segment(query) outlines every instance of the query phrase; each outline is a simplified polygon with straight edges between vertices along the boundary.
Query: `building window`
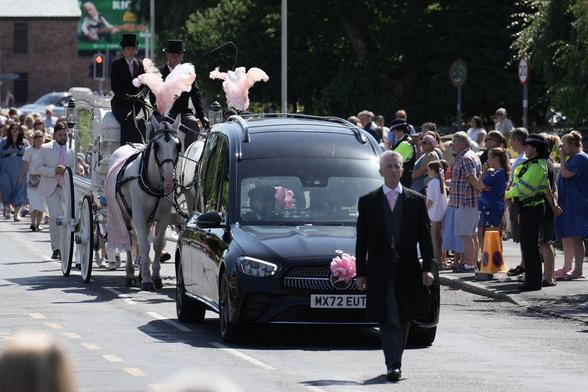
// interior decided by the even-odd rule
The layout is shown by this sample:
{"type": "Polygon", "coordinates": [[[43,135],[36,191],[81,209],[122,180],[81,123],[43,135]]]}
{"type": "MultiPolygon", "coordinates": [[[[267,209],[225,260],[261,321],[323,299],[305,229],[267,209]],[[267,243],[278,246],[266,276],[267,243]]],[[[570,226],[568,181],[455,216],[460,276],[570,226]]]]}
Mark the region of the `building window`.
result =
{"type": "Polygon", "coordinates": [[[14,23],[14,53],[19,54],[24,54],[28,53],[28,23],[14,23]]]}

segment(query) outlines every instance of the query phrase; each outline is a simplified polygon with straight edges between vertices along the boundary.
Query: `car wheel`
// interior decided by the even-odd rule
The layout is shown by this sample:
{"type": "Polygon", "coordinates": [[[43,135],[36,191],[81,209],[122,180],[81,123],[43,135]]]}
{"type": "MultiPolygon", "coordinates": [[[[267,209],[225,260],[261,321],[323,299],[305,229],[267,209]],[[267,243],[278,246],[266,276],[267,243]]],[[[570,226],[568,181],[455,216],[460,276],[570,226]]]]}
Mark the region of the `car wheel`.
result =
{"type": "Polygon", "coordinates": [[[240,337],[240,333],[238,325],[230,320],[230,312],[231,314],[229,295],[229,284],[227,274],[223,274],[221,278],[219,290],[219,308],[220,330],[221,338],[226,342],[233,343],[238,341],[240,337]]]}
{"type": "Polygon", "coordinates": [[[197,301],[187,296],[184,283],[181,263],[178,259],[176,263],[176,311],[178,320],[182,322],[191,323],[196,323],[204,321],[206,308],[197,301]]]}
{"type": "Polygon", "coordinates": [[[434,342],[436,334],[437,326],[428,328],[422,327],[414,323],[411,323],[407,340],[407,347],[425,347],[429,346],[434,342]]]}

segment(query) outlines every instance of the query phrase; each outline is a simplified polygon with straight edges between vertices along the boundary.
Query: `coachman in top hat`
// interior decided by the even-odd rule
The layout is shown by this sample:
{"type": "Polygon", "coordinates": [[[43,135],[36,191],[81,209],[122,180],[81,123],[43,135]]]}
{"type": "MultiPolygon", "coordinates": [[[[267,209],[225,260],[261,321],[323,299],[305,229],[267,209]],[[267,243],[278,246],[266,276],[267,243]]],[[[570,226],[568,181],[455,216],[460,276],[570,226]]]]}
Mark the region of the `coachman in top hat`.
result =
{"type": "Polygon", "coordinates": [[[113,114],[121,126],[121,146],[127,142],[140,143],[143,141],[141,135],[145,136],[145,126],[143,121],[137,121],[138,129],[133,118],[132,112],[138,113],[141,106],[134,104],[126,98],[127,94],[132,95],[139,93],[139,88],[133,87],[132,80],[145,72],[143,66],[136,58],[138,44],[136,34],[124,34],[120,43],[122,50],[122,57],[112,62],[110,76],[111,74],[111,87],[114,95],[111,101],[111,106],[113,114]]]}
{"type": "MultiPolygon", "coordinates": [[[[209,128],[209,123],[204,114],[201,101],[201,97],[199,89],[195,80],[189,92],[183,92],[177,99],[169,112],[169,116],[175,119],[179,113],[181,116],[181,123],[186,127],[180,127],[180,131],[185,132],[184,141],[183,145],[187,148],[192,142],[196,141],[199,130],[196,117],[200,120],[204,128],[209,128]],[[189,101],[191,98],[196,115],[189,107],[189,101]]],[[[166,55],[168,62],[159,69],[164,81],[170,73],[177,65],[182,63],[184,51],[182,40],[168,40],[167,47],[163,49],[166,55]]],[[[155,98],[152,94],[150,99],[153,105],[155,98]]]]}

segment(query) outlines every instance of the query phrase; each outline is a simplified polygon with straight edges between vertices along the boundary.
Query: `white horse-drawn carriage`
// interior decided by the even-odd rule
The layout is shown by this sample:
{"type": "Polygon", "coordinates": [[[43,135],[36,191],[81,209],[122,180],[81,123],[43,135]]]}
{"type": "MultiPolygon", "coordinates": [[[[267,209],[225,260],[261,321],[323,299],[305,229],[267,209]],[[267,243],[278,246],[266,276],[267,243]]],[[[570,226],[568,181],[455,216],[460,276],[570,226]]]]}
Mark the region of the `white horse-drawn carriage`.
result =
{"type": "MultiPolygon", "coordinates": [[[[178,192],[190,199],[196,170],[196,162],[201,154],[203,143],[201,139],[186,148],[186,158],[180,151],[181,142],[175,129],[179,124],[158,123],[154,121],[154,137],[146,147],[138,149],[136,162],[131,160],[125,166],[130,174],[124,174],[117,182],[117,200],[108,200],[109,204],[118,202],[125,205],[128,212],[133,208],[133,221],[152,211],[150,215],[144,217],[145,225],[133,225],[133,231],[139,246],[134,257],[145,260],[141,268],[142,287],[148,289],[160,287],[159,266],[159,254],[163,245],[163,235],[169,223],[170,210],[179,208],[177,196],[178,192]],[[148,263],[149,243],[145,249],[150,225],[152,221],[157,221],[158,238],[154,241],[155,254],[153,270],[155,275],[152,282],[148,263]],[[171,172],[174,190],[164,189],[164,171],[168,182],[171,172]],[[151,192],[137,198],[136,194],[146,189],[144,183],[151,192]],[[145,213],[137,205],[146,205],[145,213]]],[[[64,175],[63,216],[57,219],[62,226],[61,253],[61,265],[64,276],[69,276],[74,259],[84,282],[90,282],[93,260],[99,265],[104,265],[103,257],[107,239],[106,226],[108,215],[106,182],[113,155],[120,146],[120,127],[110,110],[110,102],[108,98],[96,96],[87,88],[72,88],[69,92],[74,97],[76,118],[91,118],[90,134],[91,139],[88,151],[90,169],[88,174],[82,175],[68,168],[64,175]]],[[[134,284],[134,270],[129,251],[127,258],[127,285],[134,284]]],[[[76,143],[76,154],[81,141],[80,132],[74,129],[72,135],[76,143]]],[[[127,216],[127,227],[131,228],[131,222],[127,216]]]]}

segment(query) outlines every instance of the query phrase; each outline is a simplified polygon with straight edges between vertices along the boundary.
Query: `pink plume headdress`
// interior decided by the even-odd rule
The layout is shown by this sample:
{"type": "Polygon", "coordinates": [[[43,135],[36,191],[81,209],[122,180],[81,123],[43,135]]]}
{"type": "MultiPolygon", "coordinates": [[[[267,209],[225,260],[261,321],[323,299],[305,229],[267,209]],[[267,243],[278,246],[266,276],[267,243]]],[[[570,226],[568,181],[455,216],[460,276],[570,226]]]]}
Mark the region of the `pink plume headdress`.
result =
{"type": "Polygon", "coordinates": [[[245,67],[237,67],[234,71],[220,72],[218,66],[214,71],[210,72],[209,78],[223,80],[222,86],[226,96],[228,106],[240,110],[246,110],[249,106],[249,102],[248,91],[256,82],[261,81],[267,82],[269,79],[268,75],[262,70],[254,67],[245,72],[245,67]]]}
{"type": "Polygon", "coordinates": [[[331,272],[333,277],[339,282],[344,281],[349,282],[356,277],[356,260],[354,256],[348,254],[341,251],[334,251],[340,255],[333,258],[330,267],[331,272]]]}
{"type": "Polygon", "coordinates": [[[156,105],[159,112],[166,116],[171,109],[176,99],[180,96],[182,92],[189,92],[193,83],[196,78],[195,70],[193,65],[189,63],[185,63],[177,65],[164,80],[159,70],[155,67],[150,59],[146,58],[143,61],[143,65],[146,72],[133,79],[133,85],[138,87],[142,84],[147,85],[156,98],[156,105]]]}

